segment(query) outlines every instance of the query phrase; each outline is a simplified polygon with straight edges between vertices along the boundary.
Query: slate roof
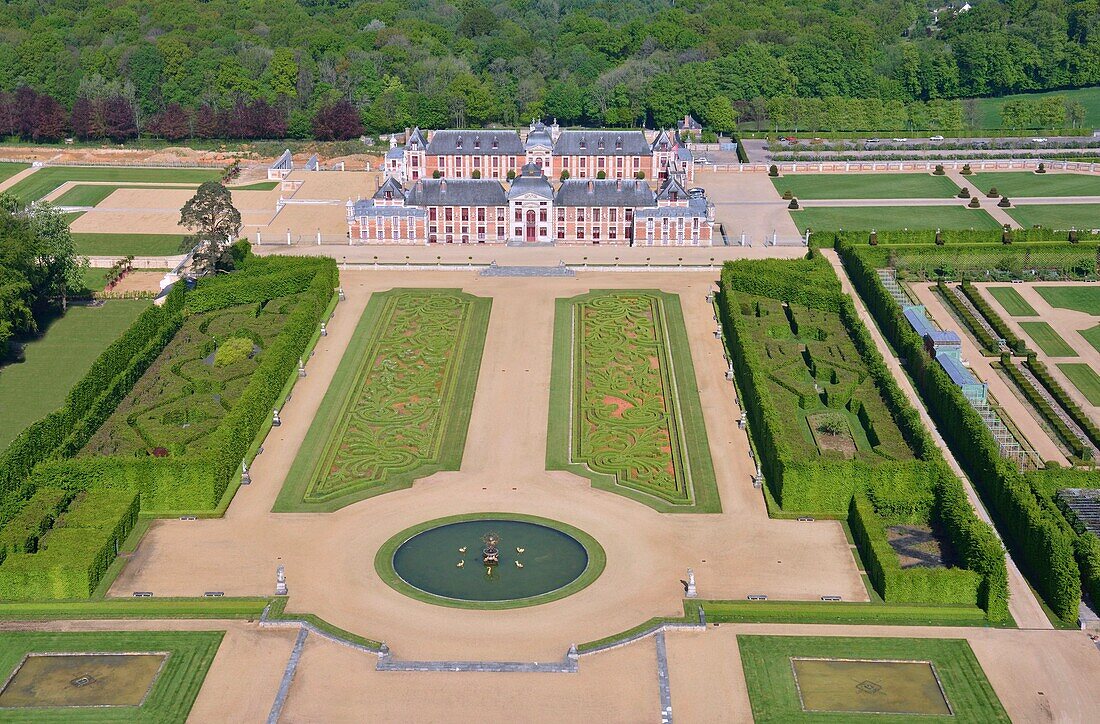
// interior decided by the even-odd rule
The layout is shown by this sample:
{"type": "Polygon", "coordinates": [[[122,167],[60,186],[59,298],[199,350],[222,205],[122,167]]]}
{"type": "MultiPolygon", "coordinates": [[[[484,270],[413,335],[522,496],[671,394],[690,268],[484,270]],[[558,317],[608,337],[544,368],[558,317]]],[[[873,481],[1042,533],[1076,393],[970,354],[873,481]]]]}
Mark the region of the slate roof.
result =
{"type": "Polygon", "coordinates": [[[399,159],[403,158],[405,150],[404,148],[395,146],[388,149],[386,153],[386,159],[399,159]]]}
{"type": "Polygon", "coordinates": [[[672,191],[677,194],[678,200],[685,200],[689,197],[683,186],[676,180],[670,177],[665,182],[657,195],[657,200],[670,200],[672,191]]]}
{"type": "Polygon", "coordinates": [[[375,206],[373,199],[362,199],[353,203],[352,218],[371,217],[423,217],[427,214],[423,208],[404,206],[375,206]]]}
{"type": "Polygon", "coordinates": [[[427,153],[431,155],[525,155],[525,148],[516,131],[504,130],[437,130],[432,135],[427,147],[427,153]],[[497,143],[497,147],[493,148],[494,139],[497,143]]]}
{"type": "Polygon", "coordinates": [[[406,143],[407,147],[415,143],[419,143],[421,149],[427,149],[428,143],[422,131],[418,127],[414,127],[410,133],[406,143]]]}
{"type": "Polygon", "coordinates": [[[622,180],[612,179],[568,179],[562,183],[554,197],[554,205],[580,207],[646,207],[655,205],[655,196],[646,181],[633,179],[622,180]]]}
{"type": "Polygon", "coordinates": [[[707,201],[701,197],[696,199],[689,199],[687,206],[668,206],[650,207],[639,209],[635,215],[638,219],[653,218],[705,218],[707,213],[707,201]]]}
{"type": "Polygon", "coordinates": [[[406,192],[406,204],[412,206],[504,206],[508,204],[504,189],[499,181],[491,179],[422,179],[414,183],[406,192]]]}
{"type": "Polygon", "coordinates": [[[525,194],[533,193],[548,200],[553,198],[553,189],[543,173],[543,169],[534,163],[528,163],[522,167],[520,176],[513,181],[507,193],[507,198],[512,199],[525,194]]]}
{"type": "Polygon", "coordinates": [[[385,192],[390,191],[394,199],[404,199],[406,195],[403,187],[394,178],[390,177],[382,184],[372,197],[375,200],[385,200],[385,192]]]}
{"type": "Polygon", "coordinates": [[[643,132],[639,130],[563,130],[554,144],[553,151],[555,155],[570,156],[582,155],[587,156],[605,155],[610,156],[624,155],[635,156],[650,156],[652,152],[643,132]],[[581,148],[582,141],[586,147],[581,148]],[[602,140],[603,148],[599,147],[602,140]]]}

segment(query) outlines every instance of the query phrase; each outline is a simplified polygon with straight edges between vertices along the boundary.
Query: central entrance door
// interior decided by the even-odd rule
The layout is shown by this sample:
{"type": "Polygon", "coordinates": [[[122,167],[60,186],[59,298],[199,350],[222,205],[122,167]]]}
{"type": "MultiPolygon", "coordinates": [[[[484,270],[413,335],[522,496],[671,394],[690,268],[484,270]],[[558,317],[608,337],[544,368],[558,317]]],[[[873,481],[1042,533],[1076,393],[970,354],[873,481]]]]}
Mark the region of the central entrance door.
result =
{"type": "Polygon", "coordinates": [[[536,240],[535,212],[529,209],[526,213],[526,241],[533,244],[536,240]]]}

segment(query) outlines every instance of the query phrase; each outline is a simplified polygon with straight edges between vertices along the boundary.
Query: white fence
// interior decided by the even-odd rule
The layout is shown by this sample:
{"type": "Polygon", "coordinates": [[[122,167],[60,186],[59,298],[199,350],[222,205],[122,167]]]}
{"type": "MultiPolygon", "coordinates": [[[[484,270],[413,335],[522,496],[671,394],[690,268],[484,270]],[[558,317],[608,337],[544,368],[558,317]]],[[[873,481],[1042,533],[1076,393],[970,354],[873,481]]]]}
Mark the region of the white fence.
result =
{"type": "Polygon", "coordinates": [[[716,164],[696,166],[696,172],[739,173],[767,173],[773,164],[782,173],[865,172],[934,171],[937,165],[952,170],[960,170],[967,164],[975,172],[986,170],[1035,170],[1041,162],[1046,169],[1092,173],[1100,173],[1100,163],[1069,161],[1048,161],[1037,159],[989,159],[985,160],[959,160],[857,161],[787,162],[771,164],[761,163],[716,164]]]}

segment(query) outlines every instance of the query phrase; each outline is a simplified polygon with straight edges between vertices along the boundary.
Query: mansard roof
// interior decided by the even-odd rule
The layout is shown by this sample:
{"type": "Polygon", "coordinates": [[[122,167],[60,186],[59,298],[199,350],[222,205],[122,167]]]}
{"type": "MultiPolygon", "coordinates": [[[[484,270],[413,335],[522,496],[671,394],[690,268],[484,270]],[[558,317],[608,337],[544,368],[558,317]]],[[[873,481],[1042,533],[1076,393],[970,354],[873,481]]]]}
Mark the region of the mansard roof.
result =
{"type": "Polygon", "coordinates": [[[572,156],[612,156],[617,155],[646,156],[651,155],[651,149],[642,130],[563,130],[552,148],[555,155],[572,156]]]}
{"type": "Polygon", "coordinates": [[[629,207],[636,208],[656,205],[654,195],[648,184],[644,180],[630,179],[566,179],[560,186],[554,198],[554,205],[581,207],[629,207]]]}
{"type": "Polygon", "coordinates": [[[386,193],[389,191],[393,199],[405,199],[406,196],[404,188],[392,176],[384,181],[372,197],[375,200],[386,200],[386,193]]]}
{"type": "Polygon", "coordinates": [[[516,131],[510,130],[437,130],[432,135],[426,151],[431,155],[525,155],[525,148],[516,131]]]}
{"type": "Polygon", "coordinates": [[[352,217],[356,218],[385,216],[394,217],[425,217],[425,210],[416,207],[385,205],[379,206],[375,204],[373,199],[361,199],[352,203],[352,217]]]}
{"type": "Polygon", "coordinates": [[[535,194],[543,198],[552,199],[554,195],[552,187],[544,175],[543,168],[533,163],[526,163],[521,170],[521,175],[513,181],[507,193],[507,198],[512,199],[525,194],[535,194]]]}
{"type": "Polygon", "coordinates": [[[657,195],[657,201],[666,201],[671,200],[671,193],[676,192],[678,200],[688,200],[688,194],[682,185],[674,177],[669,177],[663,185],[657,195]]]}
{"type": "Polygon", "coordinates": [[[641,208],[635,214],[636,219],[659,218],[675,218],[679,217],[690,218],[706,218],[707,212],[707,203],[704,198],[688,199],[688,206],[657,206],[641,208]]]}
{"type": "Polygon", "coordinates": [[[491,179],[421,179],[416,182],[406,191],[406,205],[415,206],[504,206],[508,204],[504,189],[499,181],[491,179]]]}

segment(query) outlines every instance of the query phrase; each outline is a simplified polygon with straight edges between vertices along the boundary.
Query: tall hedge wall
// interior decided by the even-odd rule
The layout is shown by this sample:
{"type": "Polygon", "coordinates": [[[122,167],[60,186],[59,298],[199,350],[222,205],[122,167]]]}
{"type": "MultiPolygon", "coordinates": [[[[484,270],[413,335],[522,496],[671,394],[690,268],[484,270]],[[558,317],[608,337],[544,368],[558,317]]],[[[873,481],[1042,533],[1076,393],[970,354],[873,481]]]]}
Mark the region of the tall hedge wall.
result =
{"type": "Polygon", "coordinates": [[[997,444],[977,413],[939,365],[927,354],[922,340],[909,326],[900,309],[881,284],[875,269],[853,245],[840,243],[838,250],[855,286],[908,370],[930,413],[955,456],[985,501],[1011,552],[1022,570],[1058,617],[1069,624],[1075,621],[1081,591],[1080,574],[1074,555],[1074,535],[1064,529],[1064,521],[1056,508],[1040,500],[1014,464],[1000,456],[997,444]]]}

